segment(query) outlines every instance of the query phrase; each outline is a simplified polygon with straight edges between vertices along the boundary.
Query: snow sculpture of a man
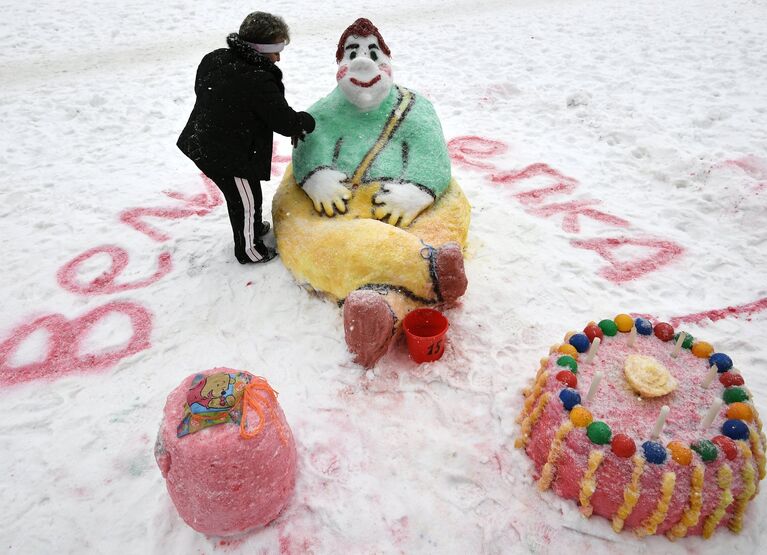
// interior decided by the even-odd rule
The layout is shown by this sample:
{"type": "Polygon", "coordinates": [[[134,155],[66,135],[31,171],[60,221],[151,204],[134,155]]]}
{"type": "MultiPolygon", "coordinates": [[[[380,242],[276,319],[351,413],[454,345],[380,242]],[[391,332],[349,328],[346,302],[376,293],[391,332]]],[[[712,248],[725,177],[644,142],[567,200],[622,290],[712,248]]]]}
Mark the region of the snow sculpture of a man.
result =
{"type": "Polygon", "coordinates": [[[451,177],[450,161],[441,126],[431,103],[422,96],[393,83],[389,49],[376,27],[368,19],[360,18],[343,32],[336,52],[338,87],[308,110],[317,121],[316,130],[294,149],[292,172],[289,168],[275,196],[273,210],[278,249],[282,260],[299,280],[343,303],[345,339],[357,362],[369,368],[386,352],[404,315],[417,306],[454,303],[467,289],[462,250],[468,231],[470,206],[457,183],[451,177]]]}

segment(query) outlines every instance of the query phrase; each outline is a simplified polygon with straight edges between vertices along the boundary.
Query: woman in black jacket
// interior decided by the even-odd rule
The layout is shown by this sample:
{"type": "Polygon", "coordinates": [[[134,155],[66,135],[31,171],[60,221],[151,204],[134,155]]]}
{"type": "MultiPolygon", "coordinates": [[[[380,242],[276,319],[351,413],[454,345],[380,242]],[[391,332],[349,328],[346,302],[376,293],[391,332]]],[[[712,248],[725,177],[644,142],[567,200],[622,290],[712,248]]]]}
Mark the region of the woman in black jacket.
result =
{"type": "Polygon", "coordinates": [[[220,188],[226,200],[235,243],[235,255],[240,263],[266,262],[276,256],[276,252],[265,245],[260,238],[269,231],[269,223],[261,221],[262,197],[260,180],[270,180],[273,139],[273,132],[292,137],[293,142],[314,130],[315,121],[307,112],[295,112],[285,100],[282,73],[274,63],[280,59],[280,52],[289,41],[289,29],[282,18],[263,12],[254,12],[246,17],[238,32],[227,36],[228,48],[218,49],[206,55],[198,67],[195,84],[196,102],[189,119],[177,142],[178,147],[220,188]]]}

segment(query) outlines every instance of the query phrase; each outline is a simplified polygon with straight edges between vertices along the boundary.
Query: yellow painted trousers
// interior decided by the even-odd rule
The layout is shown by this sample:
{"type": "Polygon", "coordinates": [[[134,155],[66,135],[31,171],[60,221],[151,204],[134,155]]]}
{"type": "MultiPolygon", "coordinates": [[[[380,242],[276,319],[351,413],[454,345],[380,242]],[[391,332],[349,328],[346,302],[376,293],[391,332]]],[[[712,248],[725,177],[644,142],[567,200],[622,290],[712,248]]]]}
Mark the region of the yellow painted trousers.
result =
{"type": "Polygon", "coordinates": [[[342,300],[350,293],[364,286],[382,285],[405,291],[406,295],[431,302],[437,301],[434,289],[426,245],[437,248],[450,241],[466,246],[471,207],[457,182],[453,179],[444,195],[414,220],[408,228],[404,229],[373,219],[371,198],[380,187],[379,182],[365,183],[355,188],[346,213],[328,217],[315,211],[311,200],[297,184],[289,165],[273,200],[272,212],[278,251],[283,262],[298,281],[326,294],[335,301],[342,300]]]}

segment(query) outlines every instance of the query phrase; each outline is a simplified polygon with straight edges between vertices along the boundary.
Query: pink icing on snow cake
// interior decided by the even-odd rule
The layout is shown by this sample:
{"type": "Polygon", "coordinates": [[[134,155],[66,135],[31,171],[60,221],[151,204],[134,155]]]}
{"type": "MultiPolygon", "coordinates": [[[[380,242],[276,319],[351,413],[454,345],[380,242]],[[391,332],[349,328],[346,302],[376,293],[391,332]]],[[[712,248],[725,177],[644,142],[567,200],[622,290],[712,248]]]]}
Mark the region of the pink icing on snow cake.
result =
{"type": "Polygon", "coordinates": [[[155,456],[174,504],[183,520],[197,531],[213,536],[232,536],[263,526],[275,519],[287,503],[294,489],[296,477],[296,450],[293,437],[273,390],[263,378],[225,368],[216,368],[187,377],[168,397],[155,448],[155,456]]]}
{"type": "Polygon", "coordinates": [[[521,430],[516,442],[534,462],[539,490],[551,489],[562,498],[576,500],[583,516],[599,515],[610,520],[615,531],[631,530],[640,536],[664,533],[670,540],[696,534],[708,538],[721,526],[737,533],[742,529],[745,511],[765,473],[765,441],[762,424],[743,378],[727,354],[715,352],[712,346],[668,325],[622,314],[612,319],[588,324],[582,333],[567,333],[564,343],[553,346],[548,357],[543,358],[533,386],[525,392],[524,406],[519,418],[521,430]]]}

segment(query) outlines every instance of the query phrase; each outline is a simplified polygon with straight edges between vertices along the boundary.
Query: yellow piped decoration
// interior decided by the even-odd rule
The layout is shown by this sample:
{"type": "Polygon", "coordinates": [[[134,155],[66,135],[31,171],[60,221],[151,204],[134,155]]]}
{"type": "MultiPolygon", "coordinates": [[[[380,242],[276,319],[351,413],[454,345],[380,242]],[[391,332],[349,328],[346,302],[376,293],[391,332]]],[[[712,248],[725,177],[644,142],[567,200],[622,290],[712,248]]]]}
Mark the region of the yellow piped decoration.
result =
{"type": "MultiPolygon", "coordinates": [[[[759,478],[760,480],[765,478],[765,455],[764,446],[767,441],[763,432],[762,422],[755,406],[751,405],[752,410],[753,412],[754,422],[757,428],[758,434],[755,442],[752,438],[752,441],[758,445],[759,449],[755,449],[754,453],[759,469],[759,478]]],[[[749,393],[750,398],[753,398],[750,393],[749,393]]],[[[755,433],[752,430],[751,434],[755,433]]]]}
{"type": "Polygon", "coordinates": [[[752,451],[757,464],[760,480],[765,478],[765,455],[759,434],[750,427],[750,439],[752,451]]]}
{"type": "Polygon", "coordinates": [[[515,447],[522,448],[526,446],[529,441],[531,431],[534,424],[536,423],[549,401],[551,396],[551,392],[546,392],[540,396],[539,401],[530,415],[522,422],[520,435],[515,442],[515,447]]]}
{"type": "Polygon", "coordinates": [[[547,457],[547,461],[544,466],[537,484],[539,490],[544,491],[549,488],[554,474],[556,462],[561,454],[562,444],[565,438],[572,430],[574,426],[568,419],[558,429],[551,444],[550,450],[547,457]]]}
{"type": "Polygon", "coordinates": [[[743,491],[736,497],[736,502],[732,517],[727,527],[734,533],[738,533],[742,530],[744,514],[749,502],[756,492],[755,478],[756,472],[752,460],[753,459],[751,450],[745,441],[738,441],[744,460],[742,472],[743,491]]]}
{"type": "Polygon", "coordinates": [[[635,455],[633,459],[634,465],[631,481],[624,491],[624,501],[615,514],[612,521],[612,527],[615,532],[620,532],[623,528],[626,520],[633,510],[639,499],[641,494],[640,489],[640,481],[644,470],[645,462],[645,458],[639,455],[635,455]]]}
{"type": "Polygon", "coordinates": [[[706,540],[712,536],[717,526],[724,516],[727,508],[734,500],[730,488],[732,481],[733,473],[731,468],[728,464],[723,464],[718,471],[717,479],[719,488],[722,490],[719,502],[715,510],[705,521],[703,528],[703,536],[706,540]]]}
{"type": "Polygon", "coordinates": [[[522,411],[516,420],[520,423],[525,417],[529,415],[533,407],[536,403],[541,394],[549,376],[547,372],[541,372],[532,389],[525,400],[522,411]]]}
{"type": "Polygon", "coordinates": [[[635,532],[640,537],[655,534],[659,525],[665,520],[675,488],[676,476],[675,472],[665,472],[663,476],[661,490],[662,494],[654,512],[649,516],[635,532]]]}
{"type": "Polygon", "coordinates": [[[588,467],[583,476],[580,485],[580,489],[579,500],[581,505],[580,510],[583,515],[587,517],[591,516],[593,512],[593,508],[590,503],[590,499],[596,489],[596,482],[595,475],[600,465],[604,458],[604,451],[594,450],[589,453],[588,467]]]}
{"type": "Polygon", "coordinates": [[[624,360],[624,375],[631,388],[641,396],[651,398],[663,396],[677,389],[678,383],[665,366],[652,356],[631,354],[624,360]]]}
{"type": "Polygon", "coordinates": [[[700,518],[703,499],[702,492],[705,473],[704,465],[696,464],[691,475],[691,484],[688,504],[679,522],[672,527],[666,534],[670,540],[685,537],[689,528],[696,525],[700,518]]]}

